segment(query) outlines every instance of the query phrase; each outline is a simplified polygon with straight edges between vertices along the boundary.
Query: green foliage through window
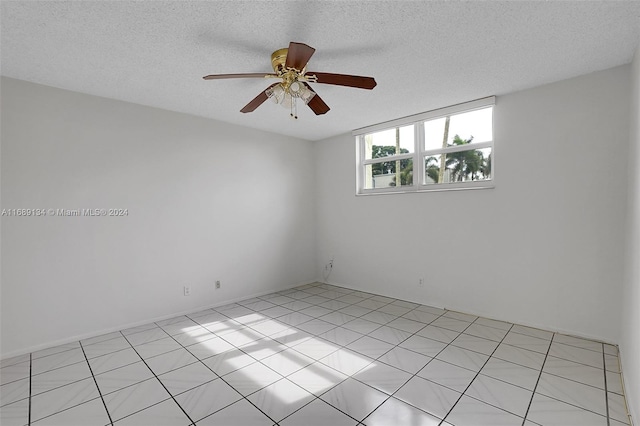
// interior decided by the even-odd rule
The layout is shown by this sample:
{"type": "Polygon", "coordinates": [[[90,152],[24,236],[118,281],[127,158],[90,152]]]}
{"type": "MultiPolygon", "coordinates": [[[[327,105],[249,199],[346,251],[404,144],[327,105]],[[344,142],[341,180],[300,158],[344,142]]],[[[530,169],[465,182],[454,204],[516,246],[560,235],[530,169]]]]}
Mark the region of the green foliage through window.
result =
{"type": "MultiPolygon", "coordinates": [[[[440,155],[427,157],[425,161],[425,172],[427,177],[435,183],[440,183],[440,176],[449,176],[448,182],[458,182],[490,179],[491,175],[491,153],[485,156],[484,150],[480,149],[467,150],[447,153],[445,159],[445,175],[440,175],[441,164],[440,155]]],[[[470,144],[473,140],[473,135],[468,139],[462,139],[459,135],[455,135],[452,143],[447,145],[447,147],[460,146],[470,144]]]]}
{"type": "MultiPolygon", "coordinates": [[[[402,173],[406,174],[408,170],[412,171],[413,167],[411,159],[404,159],[404,160],[376,163],[372,165],[372,175],[389,174],[395,174],[398,165],[401,172],[402,173]]],[[[409,150],[401,148],[396,153],[396,147],[392,146],[384,146],[372,145],[372,158],[382,158],[399,154],[409,153],[409,150]]]]}

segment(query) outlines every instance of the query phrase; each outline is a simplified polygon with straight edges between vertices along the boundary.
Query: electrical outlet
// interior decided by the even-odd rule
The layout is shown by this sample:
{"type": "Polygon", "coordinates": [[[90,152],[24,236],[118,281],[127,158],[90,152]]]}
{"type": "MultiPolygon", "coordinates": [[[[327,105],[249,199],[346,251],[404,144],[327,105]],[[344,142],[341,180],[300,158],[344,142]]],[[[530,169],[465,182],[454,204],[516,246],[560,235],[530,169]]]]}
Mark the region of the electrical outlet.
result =
{"type": "Polygon", "coordinates": [[[424,280],[425,279],[421,278],[419,280],[418,286],[419,284],[419,287],[424,287],[424,280]]]}
{"type": "Polygon", "coordinates": [[[218,279],[215,283],[215,287],[216,289],[220,289],[221,287],[221,283],[218,279]]]}
{"type": "Polygon", "coordinates": [[[191,292],[191,290],[190,286],[184,286],[184,296],[190,296],[191,292]]]}

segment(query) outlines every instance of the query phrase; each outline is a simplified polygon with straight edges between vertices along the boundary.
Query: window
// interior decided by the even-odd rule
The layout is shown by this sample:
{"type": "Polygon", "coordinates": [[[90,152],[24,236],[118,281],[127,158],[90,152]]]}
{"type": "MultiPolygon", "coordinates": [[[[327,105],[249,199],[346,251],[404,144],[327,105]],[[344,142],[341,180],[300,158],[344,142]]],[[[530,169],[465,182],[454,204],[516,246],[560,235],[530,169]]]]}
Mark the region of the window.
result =
{"type": "Polygon", "coordinates": [[[496,98],[490,97],[389,122],[354,131],[358,151],[357,194],[369,194],[481,188],[493,187],[493,106],[496,98]]]}

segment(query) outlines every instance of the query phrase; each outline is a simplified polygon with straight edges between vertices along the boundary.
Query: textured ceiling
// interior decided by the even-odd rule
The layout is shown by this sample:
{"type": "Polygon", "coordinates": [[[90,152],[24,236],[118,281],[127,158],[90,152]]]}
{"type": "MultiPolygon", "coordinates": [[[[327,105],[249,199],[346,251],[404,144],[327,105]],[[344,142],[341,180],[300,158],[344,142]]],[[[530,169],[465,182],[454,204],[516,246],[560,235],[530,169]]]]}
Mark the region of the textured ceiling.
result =
{"type": "Polygon", "coordinates": [[[499,95],[631,62],[640,37],[640,1],[551,2],[412,2],[228,1],[1,1],[1,73],[6,76],[57,87],[211,118],[315,141],[361,127],[489,95],[499,95]],[[303,42],[318,49],[308,65],[310,70],[374,76],[379,85],[372,91],[317,84],[313,86],[331,108],[331,112],[318,117],[305,107],[294,122],[284,108],[267,102],[250,115],[238,111],[271,82],[259,79],[203,81],[202,76],[213,73],[270,72],[270,53],[292,41],[303,42]]]}

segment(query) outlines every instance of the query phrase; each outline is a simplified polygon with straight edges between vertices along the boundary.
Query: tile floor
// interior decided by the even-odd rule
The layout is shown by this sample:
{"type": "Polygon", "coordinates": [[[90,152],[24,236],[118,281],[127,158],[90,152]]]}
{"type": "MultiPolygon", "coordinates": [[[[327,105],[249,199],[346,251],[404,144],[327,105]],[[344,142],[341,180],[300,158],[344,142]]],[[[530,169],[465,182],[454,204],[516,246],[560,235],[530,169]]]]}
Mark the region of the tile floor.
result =
{"type": "Polygon", "coordinates": [[[390,426],[414,425],[493,426],[503,425],[628,426],[616,346],[318,283],[316,283],[208,310],[3,360],[0,369],[0,410],[2,426],[140,425],[159,426],[345,425],[390,426]]]}

